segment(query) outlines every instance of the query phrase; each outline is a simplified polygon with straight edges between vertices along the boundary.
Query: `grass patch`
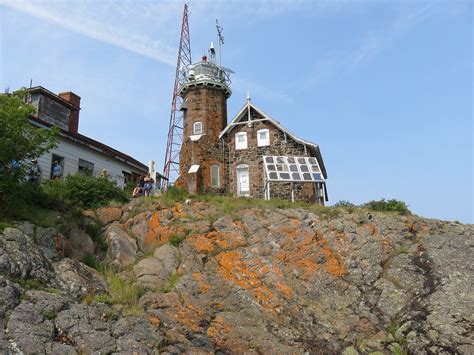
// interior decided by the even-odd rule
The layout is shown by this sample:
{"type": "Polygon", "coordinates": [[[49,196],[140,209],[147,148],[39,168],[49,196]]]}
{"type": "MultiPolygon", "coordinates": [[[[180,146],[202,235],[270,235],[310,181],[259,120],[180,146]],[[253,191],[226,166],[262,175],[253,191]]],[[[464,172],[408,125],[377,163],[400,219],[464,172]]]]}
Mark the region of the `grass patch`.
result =
{"type": "Polygon", "coordinates": [[[169,239],[169,243],[174,246],[178,247],[182,241],[184,241],[186,239],[186,235],[172,235],[169,239]]]}
{"type": "Polygon", "coordinates": [[[102,273],[104,273],[107,269],[107,265],[96,258],[96,256],[92,255],[86,255],[82,260],[83,263],[88,266],[102,273]]]}
{"type": "Polygon", "coordinates": [[[157,199],[166,206],[169,207],[173,206],[175,203],[180,202],[184,202],[189,196],[189,194],[185,190],[173,187],[169,187],[166,192],[163,193],[159,196],[155,198],[157,199]]]}
{"type": "Polygon", "coordinates": [[[12,278],[11,281],[21,286],[23,289],[28,290],[36,290],[54,294],[62,294],[60,290],[46,286],[46,283],[41,280],[35,278],[29,279],[12,278]]]}
{"type": "Polygon", "coordinates": [[[103,273],[107,282],[110,299],[111,304],[120,306],[124,315],[139,315],[143,314],[143,309],[140,307],[139,302],[140,297],[145,293],[145,288],[138,284],[135,279],[124,279],[113,270],[110,268],[103,273]]]}
{"type": "Polygon", "coordinates": [[[169,243],[174,246],[177,247],[179,246],[182,241],[183,241],[189,236],[193,233],[193,230],[188,228],[185,228],[184,234],[178,234],[172,235],[169,239],[169,243]]]}
{"type": "Polygon", "coordinates": [[[15,226],[14,225],[7,222],[5,222],[1,221],[0,224],[0,232],[3,232],[4,229],[11,227],[15,226]]]}
{"type": "Polygon", "coordinates": [[[218,219],[223,216],[230,216],[235,220],[240,220],[241,218],[240,211],[247,209],[256,209],[256,211],[282,209],[304,209],[321,216],[329,218],[337,216],[341,214],[342,210],[338,208],[326,207],[320,205],[302,202],[294,202],[278,199],[265,200],[256,198],[248,198],[240,197],[236,198],[228,196],[198,195],[190,196],[194,201],[205,202],[214,206],[218,212],[211,214],[207,216],[208,221],[212,224],[218,219]]]}
{"type": "Polygon", "coordinates": [[[400,254],[408,254],[409,252],[409,247],[407,246],[402,246],[404,245],[400,246],[397,250],[397,253],[400,254]]]}
{"type": "Polygon", "coordinates": [[[41,280],[33,278],[34,279],[27,279],[27,280],[15,278],[11,281],[18,284],[23,288],[27,290],[40,290],[45,288],[46,284],[41,280]]]}
{"type": "Polygon", "coordinates": [[[94,298],[95,301],[98,302],[110,305],[112,304],[112,300],[110,296],[106,294],[98,294],[100,295],[96,295],[94,298]]]}
{"type": "Polygon", "coordinates": [[[181,276],[180,277],[177,273],[173,273],[171,274],[170,274],[166,284],[163,286],[162,286],[160,290],[164,293],[167,293],[172,291],[175,287],[179,280],[180,280],[181,276]]]}
{"type": "Polygon", "coordinates": [[[42,314],[46,319],[51,320],[55,319],[57,317],[57,313],[53,311],[43,310],[42,314]]]}
{"type": "Polygon", "coordinates": [[[86,224],[84,228],[85,231],[91,238],[98,247],[98,249],[102,252],[106,252],[108,247],[108,245],[106,241],[103,237],[101,233],[101,226],[97,223],[89,223],[91,224],[86,224]]]}
{"type": "Polygon", "coordinates": [[[402,346],[396,343],[395,343],[392,348],[392,355],[407,355],[407,351],[402,348],[402,346]]]}

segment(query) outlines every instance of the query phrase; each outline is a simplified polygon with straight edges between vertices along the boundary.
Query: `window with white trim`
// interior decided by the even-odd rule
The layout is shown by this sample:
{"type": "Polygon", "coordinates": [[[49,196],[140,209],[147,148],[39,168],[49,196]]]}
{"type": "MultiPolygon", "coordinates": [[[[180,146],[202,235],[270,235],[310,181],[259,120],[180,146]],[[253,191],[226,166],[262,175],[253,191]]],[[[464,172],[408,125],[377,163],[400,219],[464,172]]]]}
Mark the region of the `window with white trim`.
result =
{"type": "Polygon", "coordinates": [[[193,134],[196,135],[202,134],[203,129],[202,128],[202,122],[195,122],[193,125],[193,134]]]}
{"type": "Polygon", "coordinates": [[[219,166],[218,164],[215,164],[211,165],[211,187],[218,187],[220,186],[219,171],[219,166]]]}
{"type": "Polygon", "coordinates": [[[261,129],[257,131],[257,146],[260,147],[265,146],[269,146],[270,144],[270,140],[269,129],[261,129]]]}
{"type": "Polygon", "coordinates": [[[245,132],[237,132],[235,136],[236,149],[239,150],[243,149],[247,149],[247,133],[245,132]]]}

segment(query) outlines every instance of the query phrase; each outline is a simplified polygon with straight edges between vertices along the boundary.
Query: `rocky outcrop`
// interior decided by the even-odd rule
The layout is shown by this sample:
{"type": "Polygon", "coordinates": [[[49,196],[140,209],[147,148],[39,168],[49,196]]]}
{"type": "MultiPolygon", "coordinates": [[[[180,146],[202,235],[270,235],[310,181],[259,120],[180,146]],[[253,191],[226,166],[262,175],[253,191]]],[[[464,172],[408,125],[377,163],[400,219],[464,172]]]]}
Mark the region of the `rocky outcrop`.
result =
{"type": "Polygon", "coordinates": [[[177,249],[169,245],[163,245],[155,250],[153,257],[144,259],[140,261],[135,265],[134,270],[135,275],[140,284],[149,289],[159,289],[165,286],[170,276],[175,272],[178,265],[177,259],[178,255],[177,249]]]}
{"type": "Polygon", "coordinates": [[[473,354],[474,298],[473,226],[392,214],[370,213],[363,211],[333,213],[333,217],[302,209],[244,209],[225,213],[215,204],[194,201],[188,205],[164,206],[157,201],[136,199],[111,217],[102,218],[104,236],[108,245],[105,261],[122,271],[117,275],[131,291],[136,282],[143,287],[138,294],[141,311],[127,317],[111,293],[117,284],[108,284],[100,273],[58,252],[57,233],[26,224],[4,230],[0,236],[0,352],[75,353],[247,353],[406,354],[473,354]]]}
{"type": "Polygon", "coordinates": [[[136,240],[127,234],[121,225],[117,224],[113,224],[106,227],[105,236],[108,246],[107,259],[110,264],[120,268],[122,268],[134,262],[138,251],[136,240]]]}

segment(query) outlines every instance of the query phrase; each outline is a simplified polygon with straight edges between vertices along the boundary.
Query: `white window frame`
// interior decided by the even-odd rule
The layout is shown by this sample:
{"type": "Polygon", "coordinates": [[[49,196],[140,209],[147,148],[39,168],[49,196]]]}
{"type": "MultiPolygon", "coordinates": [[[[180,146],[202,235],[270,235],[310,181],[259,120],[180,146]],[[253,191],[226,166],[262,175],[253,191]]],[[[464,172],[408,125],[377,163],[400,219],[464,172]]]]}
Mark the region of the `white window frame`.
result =
{"type": "Polygon", "coordinates": [[[211,181],[211,187],[215,187],[216,188],[220,187],[220,168],[219,164],[212,164],[210,168],[210,172],[211,176],[210,175],[211,181]],[[217,184],[213,184],[213,172],[216,171],[217,173],[217,184]],[[214,170],[215,169],[217,170],[214,170]]]}
{"type": "Polygon", "coordinates": [[[263,128],[265,129],[259,129],[257,132],[257,146],[260,147],[266,146],[270,146],[270,133],[268,128],[263,128]],[[261,133],[266,133],[267,136],[266,139],[261,139],[260,136],[261,133]]]}
{"type": "Polygon", "coordinates": [[[202,122],[200,121],[196,122],[194,122],[193,127],[193,135],[198,135],[202,134],[203,130],[202,122]]]}
{"type": "Polygon", "coordinates": [[[236,167],[236,174],[237,192],[237,196],[240,197],[250,197],[250,174],[249,165],[247,164],[241,164],[236,167]],[[248,175],[247,190],[242,190],[241,187],[239,177],[239,170],[246,170],[248,175]]]}
{"type": "Polygon", "coordinates": [[[235,144],[236,150],[240,150],[247,149],[248,147],[248,145],[247,132],[239,132],[235,134],[235,144]],[[244,140],[240,142],[239,139],[240,137],[244,137],[244,140]]]}

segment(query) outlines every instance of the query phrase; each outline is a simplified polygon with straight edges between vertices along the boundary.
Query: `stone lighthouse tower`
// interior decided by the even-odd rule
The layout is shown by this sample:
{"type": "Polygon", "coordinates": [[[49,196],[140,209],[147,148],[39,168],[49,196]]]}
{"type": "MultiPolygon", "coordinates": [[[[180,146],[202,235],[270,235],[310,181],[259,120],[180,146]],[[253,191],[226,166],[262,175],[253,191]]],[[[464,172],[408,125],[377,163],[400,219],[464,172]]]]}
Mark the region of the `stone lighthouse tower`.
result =
{"type": "Polygon", "coordinates": [[[180,175],[176,184],[192,193],[200,194],[205,193],[224,193],[226,186],[224,157],[225,153],[224,144],[218,137],[227,124],[227,100],[231,95],[229,75],[232,71],[219,66],[212,61],[208,61],[204,55],[201,61],[189,67],[188,80],[180,89],[179,94],[183,99],[183,104],[181,108],[184,112],[183,140],[180,152],[180,175]]]}

